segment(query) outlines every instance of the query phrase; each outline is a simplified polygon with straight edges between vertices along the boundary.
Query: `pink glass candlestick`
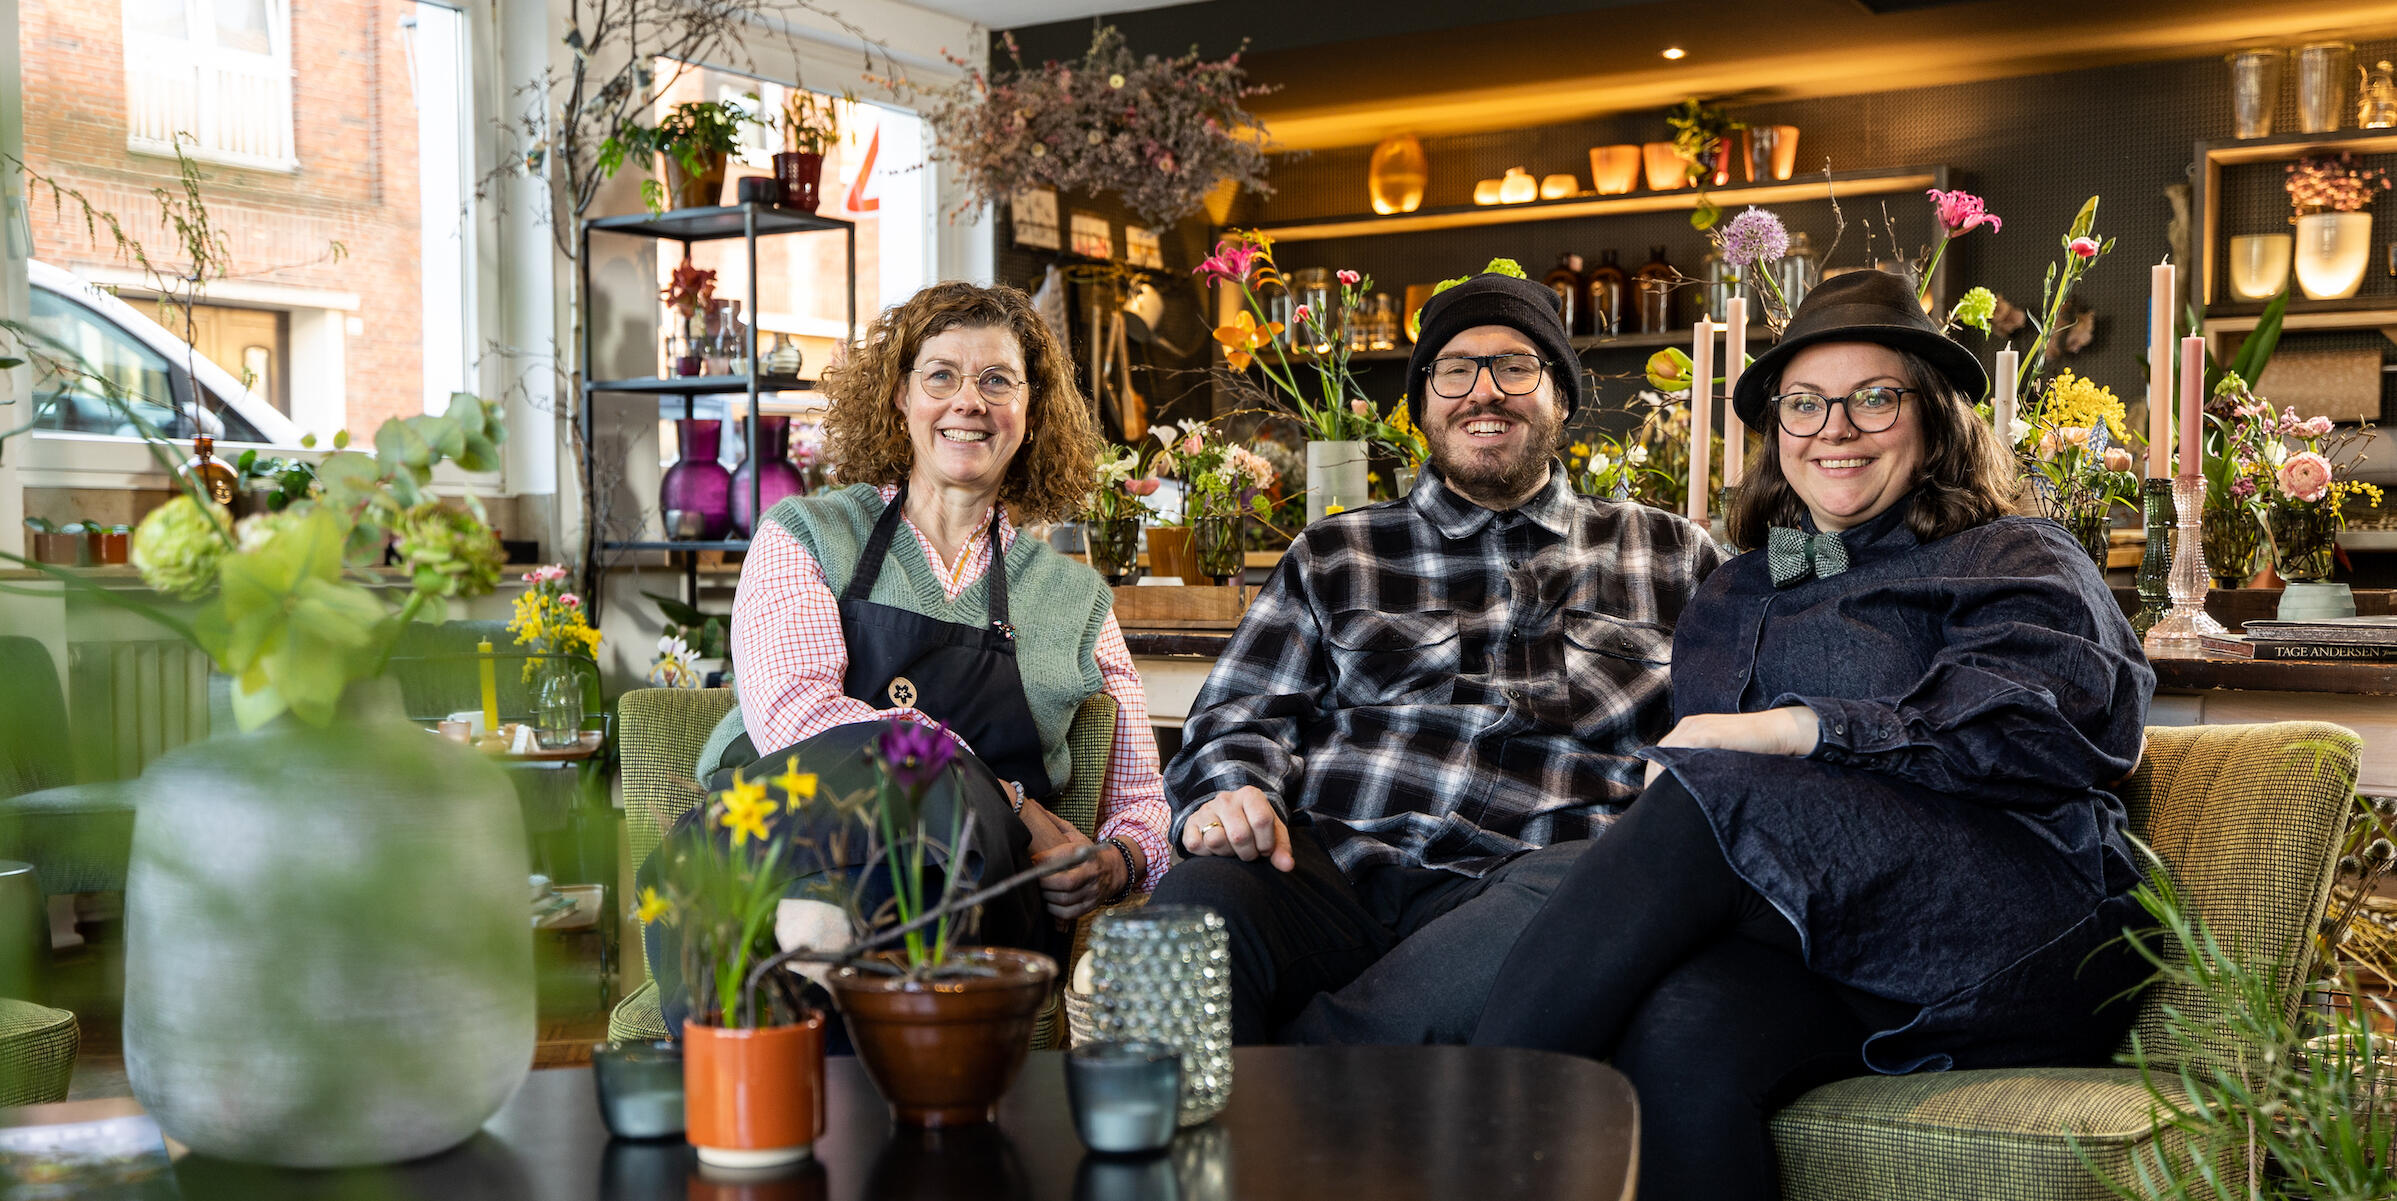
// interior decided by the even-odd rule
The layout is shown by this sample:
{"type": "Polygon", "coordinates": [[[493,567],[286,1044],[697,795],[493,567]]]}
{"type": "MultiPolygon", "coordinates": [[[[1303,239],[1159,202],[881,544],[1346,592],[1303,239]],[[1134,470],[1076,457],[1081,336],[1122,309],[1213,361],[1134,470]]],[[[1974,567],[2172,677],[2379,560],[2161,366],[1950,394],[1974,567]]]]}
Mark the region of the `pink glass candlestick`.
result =
{"type": "Polygon", "coordinates": [[[2200,527],[2205,495],[2205,482],[2201,476],[2185,474],[2173,479],[2173,492],[2177,521],[2172,564],[2168,581],[2171,610],[2148,631],[2143,644],[2151,656],[2158,653],[2193,654],[2202,649],[2202,637],[2227,633],[2224,627],[2207,613],[2204,607],[2211,581],[2204,558],[2200,527]]]}

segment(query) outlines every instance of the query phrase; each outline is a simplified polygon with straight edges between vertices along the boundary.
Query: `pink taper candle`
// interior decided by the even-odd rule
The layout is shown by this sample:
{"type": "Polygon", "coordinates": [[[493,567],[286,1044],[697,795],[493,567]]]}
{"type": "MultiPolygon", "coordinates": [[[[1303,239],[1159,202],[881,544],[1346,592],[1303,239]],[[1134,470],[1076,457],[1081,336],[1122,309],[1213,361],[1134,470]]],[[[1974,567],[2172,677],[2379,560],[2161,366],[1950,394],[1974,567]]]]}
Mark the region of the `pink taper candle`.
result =
{"type": "Polygon", "coordinates": [[[1747,323],[1745,296],[1733,296],[1728,302],[1725,326],[1724,379],[1723,396],[1726,402],[1723,428],[1725,442],[1722,477],[1725,488],[1738,486],[1743,474],[1746,430],[1730,403],[1744,368],[1747,323]]]}
{"type": "Polygon", "coordinates": [[[2206,339],[2201,336],[2190,336],[2181,340],[2180,437],[2180,454],[2179,475],[2198,476],[2203,473],[2201,424],[2206,339]]]}
{"type": "Polygon", "coordinates": [[[1691,521],[1706,523],[1710,510],[1709,479],[1711,463],[1710,442],[1714,370],[1713,353],[1715,324],[1704,318],[1696,323],[1693,340],[1690,409],[1691,446],[1688,457],[1689,473],[1685,513],[1691,521]]]}
{"type": "Polygon", "coordinates": [[[2176,271],[2170,262],[2157,264],[2151,271],[2151,296],[2148,356],[2151,371],[2148,392],[2148,458],[2146,476],[2163,479],[2171,474],[2170,444],[2172,435],[2173,355],[2174,306],[2176,271]]]}

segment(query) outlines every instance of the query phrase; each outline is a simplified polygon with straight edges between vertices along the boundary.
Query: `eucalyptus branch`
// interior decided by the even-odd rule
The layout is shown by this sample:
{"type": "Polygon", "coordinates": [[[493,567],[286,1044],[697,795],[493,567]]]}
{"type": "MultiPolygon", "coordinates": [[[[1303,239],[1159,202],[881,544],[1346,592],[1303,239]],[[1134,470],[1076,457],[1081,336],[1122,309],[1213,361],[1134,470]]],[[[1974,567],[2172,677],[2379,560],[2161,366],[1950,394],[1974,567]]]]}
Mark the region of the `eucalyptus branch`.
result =
{"type": "Polygon", "coordinates": [[[1042,878],[1092,860],[1099,853],[1096,844],[1086,844],[1065,855],[1048,858],[995,883],[961,897],[944,900],[933,909],[893,928],[872,934],[844,949],[827,951],[804,947],[782,951],[760,962],[751,971],[743,997],[743,1012],[748,1024],[755,1024],[755,991],[767,974],[793,962],[819,962],[835,967],[860,965],[867,955],[898,940],[918,936],[925,927],[1042,878]]]}

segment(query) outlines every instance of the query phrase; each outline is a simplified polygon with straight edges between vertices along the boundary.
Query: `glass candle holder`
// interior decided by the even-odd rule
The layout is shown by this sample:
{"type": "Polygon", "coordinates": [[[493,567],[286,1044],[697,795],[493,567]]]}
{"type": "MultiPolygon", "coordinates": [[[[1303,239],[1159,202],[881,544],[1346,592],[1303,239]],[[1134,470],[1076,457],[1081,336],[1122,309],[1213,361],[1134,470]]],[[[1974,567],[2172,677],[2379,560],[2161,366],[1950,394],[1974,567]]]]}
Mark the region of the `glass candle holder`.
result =
{"type": "Polygon", "coordinates": [[[1161,1042],[1175,1047],[1181,1055],[1180,1125],[1191,1126],[1206,1122],[1227,1104],[1232,1082],[1229,934],[1221,915],[1201,906],[1148,905],[1134,910],[1105,914],[1095,922],[1092,935],[1094,1018],[1100,1040],[1161,1042]]]}
{"type": "Polygon", "coordinates": [[[1074,1046],[1065,1058],[1067,1089],[1076,1131],[1091,1150],[1109,1154],[1149,1154],[1163,1149],[1173,1140],[1178,1124],[1182,1071],[1180,1051],[1170,1044],[1146,1040],[1096,1042],[1074,1046]]]}
{"type": "Polygon", "coordinates": [[[612,1135],[627,1139],[651,1139],[681,1136],[685,1130],[683,1061],[679,1049],[669,1041],[620,1044],[601,1043],[593,1046],[592,1065],[598,1102],[605,1124],[612,1135]]]}

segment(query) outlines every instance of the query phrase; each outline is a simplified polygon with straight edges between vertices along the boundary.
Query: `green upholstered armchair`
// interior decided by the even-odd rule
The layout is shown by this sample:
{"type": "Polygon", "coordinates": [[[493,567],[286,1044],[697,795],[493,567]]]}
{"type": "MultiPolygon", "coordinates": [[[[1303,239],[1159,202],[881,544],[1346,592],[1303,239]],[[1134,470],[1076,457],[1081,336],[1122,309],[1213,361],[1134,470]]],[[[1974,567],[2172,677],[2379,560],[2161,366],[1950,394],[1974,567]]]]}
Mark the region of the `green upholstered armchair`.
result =
{"type": "MultiPolygon", "coordinates": [[[[2157,1130],[2149,1096],[2133,1068],[2091,1067],[1962,1071],[1846,1080],[1810,1091],[1775,1117],[1773,1125],[1787,1201],[1915,1201],[1924,1197],[1993,1201],[2099,1201],[2113,1196],[2075,1152],[2074,1143],[2113,1179],[2128,1180],[2130,1157],[2141,1147],[2180,1136],[2157,1130]]],[[[2143,763],[2122,791],[2135,828],[2165,862],[2188,904],[2254,967],[2268,966],[2302,945],[2324,913],[2358,771],[2361,743],[2353,731],[2323,722],[2150,728],[2143,763]]],[[[2161,1047],[2159,1011],[2166,1006],[2201,1014],[2206,1003],[2198,996],[2157,988],[2144,997],[2134,1026],[2148,1047],[2161,1047]]],[[[2294,1007],[2297,981],[2285,980],[2294,1007]]]]}
{"type": "Polygon", "coordinates": [[[48,647],[32,638],[9,636],[0,641],[0,745],[0,858],[33,863],[45,895],[120,891],[124,888],[135,809],[129,789],[118,780],[77,784],[66,700],[48,647]]]}
{"type": "MultiPolygon", "coordinates": [[[[628,691],[618,701],[618,730],[628,849],[632,864],[644,863],[673,822],[703,799],[694,777],[699,754],[710,732],[735,700],[731,689],[687,690],[647,688],[628,691]]],[[[1117,707],[1114,699],[1102,691],[1085,699],[1067,733],[1074,767],[1071,786],[1052,811],[1087,835],[1093,834],[1114,742],[1117,707]]],[[[619,1041],[667,1039],[653,975],[617,1005],[610,1022],[610,1038],[619,1041]]],[[[1041,1023],[1042,1039],[1053,1027],[1054,1004],[1041,1023]]]]}

